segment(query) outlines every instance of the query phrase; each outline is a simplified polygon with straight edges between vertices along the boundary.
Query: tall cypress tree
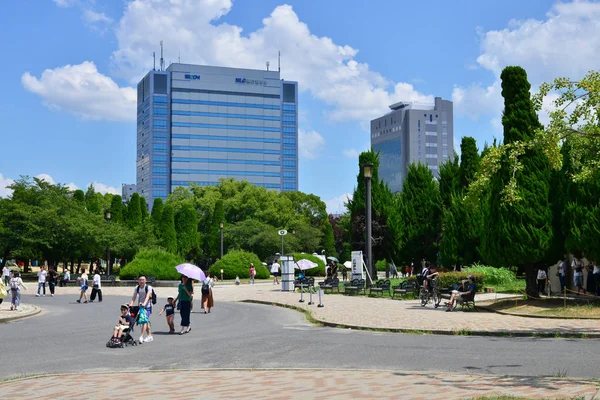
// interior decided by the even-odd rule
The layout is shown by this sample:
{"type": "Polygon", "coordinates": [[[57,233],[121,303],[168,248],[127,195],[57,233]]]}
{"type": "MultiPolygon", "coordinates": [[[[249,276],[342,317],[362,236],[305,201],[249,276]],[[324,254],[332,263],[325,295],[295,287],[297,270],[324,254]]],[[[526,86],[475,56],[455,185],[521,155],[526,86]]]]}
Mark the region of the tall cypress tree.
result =
{"type": "Polygon", "coordinates": [[[127,210],[126,221],[128,226],[132,228],[142,225],[142,213],[140,203],[140,197],[138,193],[133,193],[133,194],[127,205],[127,210]]]}
{"type": "Polygon", "coordinates": [[[147,202],[145,198],[146,197],[140,196],[140,197],[140,206],[142,217],[142,222],[147,221],[145,220],[149,217],[148,206],[147,202]]]}
{"type": "Polygon", "coordinates": [[[118,195],[115,195],[112,197],[110,209],[111,213],[111,222],[118,223],[124,223],[124,206],[122,201],[122,197],[118,195]]]}
{"type": "Polygon", "coordinates": [[[460,175],[460,169],[457,155],[455,155],[453,159],[449,159],[440,166],[439,173],[439,180],[438,178],[440,195],[443,206],[446,208],[450,206],[451,199],[453,195],[457,194],[460,187],[461,176],[460,175]]]}
{"type": "Polygon", "coordinates": [[[478,152],[477,145],[475,139],[471,137],[463,137],[461,141],[461,152],[460,173],[461,187],[466,188],[474,181],[476,173],[479,171],[480,158],[478,152]]]}
{"type": "Polygon", "coordinates": [[[175,227],[177,235],[177,241],[178,253],[183,256],[187,260],[193,260],[196,255],[196,251],[198,246],[198,216],[192,204],[186,201],[175,213],[175,227]]]}
{"type": "Polygon", "coordinates": [[[74,191],[73,195],[73,199],[80,203],[81,204],[85,204],[85,196],[84,192],[80,189],[78,189],[74,191]]]}
{"type": "Polygon", "coordinates": [[[90,213],[95,214],[100,214],[101,210],[101,204],[99,200],[96,192],[93,186],[90,184],[87,189],[84,197],[85,197],[86,208],[90,213]]]}
{"type": "MultiPolygon", "coordinates": [[[[522,167],[516,170],[506,154],[502,157],[499,170],[491,178],[489,204],[486,214],[485,227],[482,237],[482,250],[488,263],[499,266],[509,266],[518,265],[526,273],[527,293],[532,296],[537,296],[536,279],[536,270],[547,260],[553,237],[552,214],[550,191],[551,170],[547,158],[540,149],[530,148],[518,158],[522,167]],[[512,203],[505,200],[503,193],[514,173],[520,199],[512,203]]],[[[541,127],[530,98],[530,87],[525,70],[520,67],[511,66],[504,69],[501,75],[502,83],[502,94],[505,106],[502,120],[504,131],[504,145],[518,142],[530,142],[534,137],[535,130],[541,127]]]]}
{"type": "Polygon", "coordinates": [[[161,238],[161,233],[160,231],[161,227],[162,213],[164,208],[164,204],[162,198],[155,198],[153,204],[151,215],[151,220],[153,225],[156,238],[161,238]]]}
{"type": "Polygon", "coordinates": [[[160,232],[161,233],[160,242],[163,248],[169,252],[173,253],[173,254],[177,253],[177,235],[175,227],[174,210],[173,206],[170,204],[165,204],[161,217],[160,232]]]}

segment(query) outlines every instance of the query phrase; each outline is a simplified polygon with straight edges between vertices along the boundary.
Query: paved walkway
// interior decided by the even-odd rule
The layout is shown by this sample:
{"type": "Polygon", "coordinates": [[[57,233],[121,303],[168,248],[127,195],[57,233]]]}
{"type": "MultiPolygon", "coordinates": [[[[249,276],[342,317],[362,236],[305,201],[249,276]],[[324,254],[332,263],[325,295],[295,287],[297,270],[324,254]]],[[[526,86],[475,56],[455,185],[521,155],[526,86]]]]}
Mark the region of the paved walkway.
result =
{"type": "Polygon", "coordinates": [[[502,395],[529,398],[564,399],[580,398],[589,399],[600,398],[595,383],[591,381],[559,378],[533,378],[481,375],[425,374],[397,371],[355,370],[301,370],[222,370],[133,372],[104,374],[77,374],[64,376],[51,376],[33,377],[0,383],[0,391],[5,398],[68,399],[94,398],[99,399],[113,399],[139,395],[139,387],[152,398],[199,398],[222,399],[238,398],[251,399],[338,399],[361,398],[392,399],[402,398],[435,400],[440,399],[462,399],[483,396],[502,395]]]}
{"type": "MultiPolygon", "coordinates": [[[[254,285],[217,285],[214,289],[216,306],[221,301],[250,301],[296,307],[308,311],[314,319],[330,325],[371,329],[382,329],[396,331],[440,333],[452,334],[453,333],[491,335],[579,335],[584,334],[590,337],[600,337],[600,320],[546,319],[521,317],[480,311],[464,313],[459,311],[449,313],[442,307],[435,309],[430,305],[422,308],[417,300],[410,301],[328,294],[323,297],[324,308],[317,308],[318,296],[313,296],[314,305],[308,305],[308,296],[304,295],[305,303],[299,303],[300,293],[282,292],[280,285],[264,284],[254,285]]],[[[125,303],[133,293],[133,287],[103,287],[104,295],[122,295],[125,303]]],[[[171,295],[176,296],[176,288],[158,287],[156,290],[159,300],[171,295]]],[[[77,296],[78,287],[57,288],[57,295],[67,295],[77,296]]],[[[502,295],[490,294],[478,294],[478,303],[502,295]]],[[[46,297],[48,302],[53,298],[46,297]]]]}
{"type": "Polygon", "coordinates": [[[39,307],[29,304],[21,304],[17,311],[10,311],[10,298],[6,299],[6,297],[1,305],[0,303],[0,323],[28,317],[33,316],[38,314],[42,311],[39,307]]]}

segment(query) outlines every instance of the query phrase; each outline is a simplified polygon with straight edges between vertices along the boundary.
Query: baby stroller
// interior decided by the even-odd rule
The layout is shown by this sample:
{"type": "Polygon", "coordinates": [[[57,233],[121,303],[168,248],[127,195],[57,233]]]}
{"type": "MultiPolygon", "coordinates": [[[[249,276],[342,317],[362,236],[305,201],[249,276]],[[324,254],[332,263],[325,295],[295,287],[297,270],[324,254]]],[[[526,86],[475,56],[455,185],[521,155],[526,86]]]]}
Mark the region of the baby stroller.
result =
{"type": "Polygon", "coordinates": [[[134,331],[134,327],[138,318],[139,314],[139,306],[130,306],[129,309],[129,313],[133,319],[128,328],[123,330],[120,342],[115,342],[112,337],[106,344],[106,347],[113,348],[122,348],[130,345],[137,346],[137,342],[134,339],[132,335],[134,331]]]}

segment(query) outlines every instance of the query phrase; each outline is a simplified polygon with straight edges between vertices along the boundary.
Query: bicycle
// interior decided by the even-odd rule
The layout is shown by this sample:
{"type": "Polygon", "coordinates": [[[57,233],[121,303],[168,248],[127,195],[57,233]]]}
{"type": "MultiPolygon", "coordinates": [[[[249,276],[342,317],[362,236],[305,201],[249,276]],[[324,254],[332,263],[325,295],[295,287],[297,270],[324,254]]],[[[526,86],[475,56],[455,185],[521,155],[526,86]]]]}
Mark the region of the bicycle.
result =
{"type": "Polygon", "coordinates": [[[424,307],[429,301],[431,299],[435,308],[438,308],[441,302],[441,295],[439,287],[439,279],[436,275],[431,281],[432,287],[431,291],[427,289],[422,284],[419,293],[419,298],[421,302],[421,306],[424,307]]]}

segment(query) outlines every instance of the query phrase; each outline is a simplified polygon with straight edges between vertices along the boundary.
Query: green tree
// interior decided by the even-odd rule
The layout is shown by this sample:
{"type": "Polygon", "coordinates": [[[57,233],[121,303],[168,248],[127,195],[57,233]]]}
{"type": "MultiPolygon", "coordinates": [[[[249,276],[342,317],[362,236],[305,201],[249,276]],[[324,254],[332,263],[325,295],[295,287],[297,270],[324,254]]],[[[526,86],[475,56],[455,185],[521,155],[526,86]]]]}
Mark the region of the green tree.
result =
{"type": "Polygon", "coordinates": [[[101,203],[93,186],[90,184],[87,189],[85,196],[86,209],[93,214],[100,214],[102,210],[101,203]]]}
{"type": "Polygon", "coordinates": [[[134,228],[138,226],[141,226],[142,222],[142,214],[140,202],[140,197],[138,193],[133,193],[133,194],[127,205],[126,218],[126,222],[129,227],[134,228]]]}
{"type": "Polygon", "coordinates": [[[220,258],[220,223],[225,222],[225,218],[223,204],[223,200],[218,200],[215,205],[215,206],[209,227],[208,235],[207,233],[206,238],[205,246],[207,254],[214,259],[220,258]]]}
{"type": "MultiPolygon", "coordinates": [[[[549,162],[545,154],[537,149],[529,148],[522,153],[516,152],[503,155],[498,171],[491,177],[489,203],[485,217],[485,228],[482,235],[482,252],[488,263],[497,266],[505,266],[520,265],[526,273],[527,293],[532,296],[537,296],[536,279],[536,270],[548,257],[553,238],[552,219],[552,210],[550,202],[550,186],[551,174],[549,162]],[[512,192],[516,197],[505,202],[507,193],[504,189],[511,183],[518,186],[518,190],[512,192]]],[[[530,97],[530,87],[525,70],[519,67],[506,67],[501,74],[504,103],[504,111],[502,119],[505,145],[517,142],[525,143],[534,139],[534,131],[541,128],[530,97]]]]}
{"type": "Polygon", "coordinates": [[[467,188],[475,179],[476,175],[479,170],[480,159],[475,139],[471,137],[463,137],[461,141],[461,150],[460,173],[460,183],[462,188],[467,188]]]}
{"type": "Polygon", "coordinates": [[[112,198],[110,210],[111,212],[111,223],[119,223],[121,224],[125,222],[124,216],[124,212],[125,208],[121,196],[115,194],[112,198]]]}
{"type": "Polygon", "coordinates": [[[438,178],[440,197],[444,207],[449,207],[452,196],[458,193],[460,186],[460,167],[456,153],[453,159],[449,159],[440,166],[439,173],[439,180],[438,178]]]}
{"type": "Polygon", "coordinates": [[[142,217],[142,221],[146,221],[146,220],[149,216],[148,206],[147,201],[144,196],[140,196],[140,205],[142,217]]]}
{"type": "Polygon", "coordinates": [[[414,260],[415,266],[422,257],[432,262],[436,262],[441,229],[441,215],[442,211],[438,186],[432,173],[427,166],[420,163],[409,165],[406,178],[403,183],[402,192],[396,199],[398,212],[394,220],[393,224],[400,227],[395,230],[400,233],[398,243],[400,257],[404,260],[414,260]]]}
{"type": "Polygon", "coordinates": [[[178,246],[177,245],[177,235],[175,227],[174,210],[173,206],[167,202],[161,214],[160,233],[160,242],[162,247],[169,252],[175,254],[177,253],[178,246]]]}
{"type": "Polygon", "coordinates": [[[338,254],[336,250],[335,244],[334,231],[328,219],[324,225],[324,231],[323,236],[322,247],[325,251],[328,256],[338,257],[338,254]]]}
{"type": "Polygon", "coordinates": [[[84,192],[80,189],[78,189],[74,191],[73,196],[74,200],[82,204],[85,204],[85,196],[84,192]]]}
{"type": "Polygon", "coordinates": [[[198,245],[198,219],[197,214],[193,206],[190,202],[185,202],[177,211],[175,215],[175,227],[177,235],[177,243],[178,253],[188,260],[193,260],[197,257],[198,245]]]}

